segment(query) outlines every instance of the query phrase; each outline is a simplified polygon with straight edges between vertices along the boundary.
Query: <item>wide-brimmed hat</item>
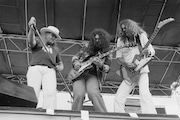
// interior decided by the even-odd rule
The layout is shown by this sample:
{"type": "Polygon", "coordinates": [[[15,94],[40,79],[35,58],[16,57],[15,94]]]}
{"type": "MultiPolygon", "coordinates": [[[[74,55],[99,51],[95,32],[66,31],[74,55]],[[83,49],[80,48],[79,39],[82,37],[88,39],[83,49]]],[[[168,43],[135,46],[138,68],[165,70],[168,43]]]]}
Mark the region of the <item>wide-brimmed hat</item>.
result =
{"type": "Polygon", "coordinates": [[[59,29],[53,26],[47,26],[49,27],[44,27],[40,29],[41,34],[46,32],[50,32],[54,34],[56,37],[57,38],[61,40],[62,39],[59,34],[59,29]]]}

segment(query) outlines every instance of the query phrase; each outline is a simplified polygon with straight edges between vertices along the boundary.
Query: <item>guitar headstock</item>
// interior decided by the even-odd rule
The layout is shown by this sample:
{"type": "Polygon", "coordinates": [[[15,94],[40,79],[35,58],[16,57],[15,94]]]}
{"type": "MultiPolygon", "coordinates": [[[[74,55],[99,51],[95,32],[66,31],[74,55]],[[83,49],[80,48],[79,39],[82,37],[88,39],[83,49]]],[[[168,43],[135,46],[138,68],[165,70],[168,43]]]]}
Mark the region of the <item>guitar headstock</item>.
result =
{"type": "Polygon", "coordinates": [[[157,27],[160,28],[166,24],[175,20],[174,18],[169,18],[167,19],[166,19],[160,22],[159,23],[157,27]]]}

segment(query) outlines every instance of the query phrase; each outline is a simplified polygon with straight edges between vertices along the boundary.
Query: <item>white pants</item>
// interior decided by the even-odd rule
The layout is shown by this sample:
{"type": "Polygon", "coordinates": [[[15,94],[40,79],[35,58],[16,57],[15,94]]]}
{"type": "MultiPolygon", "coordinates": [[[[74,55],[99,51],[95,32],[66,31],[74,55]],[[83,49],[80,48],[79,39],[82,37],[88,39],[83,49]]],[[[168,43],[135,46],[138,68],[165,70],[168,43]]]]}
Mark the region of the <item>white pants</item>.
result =
{"type": "Polygon", "coordinates": [[[55,109],[56,105],[56,88],[57,84],[56,79],[56,73],[54,69],[52,68],[48,68],[47,66],[35,65],[36,66],[31,66],[28,68],[27,77],[27,82],[28,86],[29,86],[33,87],[36,95],[37,99],[39,98],[40,89],[42,84],[43,96],[43,108],[46,109],[55,109]]]}
{"type": "MultiPolygon", "coordinates": [[[[140,101],[141,109],[142,113],[157,114],[157,112],[156,111],[153,103],[151,94],[149,90],[149,80],[148,73],[142,73],[140,76],[140,78],[138,82],[139,88],[140,97],[140,101]]],[[[125,106],[126,98],[127,98],[129,94],[136,85],[136,83],[131,84],[133,85],[127,84],[128,81],[125,81],[123,80],[117,91],[114,102],[114,106],[115,112],[120,112],[124,113],[126,111],[124,110],[125,106]]]]}

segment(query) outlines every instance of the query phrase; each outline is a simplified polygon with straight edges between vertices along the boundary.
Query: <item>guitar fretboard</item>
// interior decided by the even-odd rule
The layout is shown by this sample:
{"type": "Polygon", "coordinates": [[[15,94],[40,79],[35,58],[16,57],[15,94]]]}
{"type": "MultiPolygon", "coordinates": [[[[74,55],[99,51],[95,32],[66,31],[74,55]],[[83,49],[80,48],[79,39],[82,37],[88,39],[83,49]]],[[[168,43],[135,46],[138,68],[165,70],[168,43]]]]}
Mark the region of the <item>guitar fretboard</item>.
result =
{"type": "Polygon", "coordinates": [[[113,49],[107,52],[100,55],[100,58],[102,58],[109,55],[110,54],[116,51],[116,47],[115,49],[113,49]]]}
{"type": "Polygon", "coordinates": [[[175,18],[169,18],[165,20],[164,20],[158,24],[155,28],[154,32],[153,33],[149,39],[149,40],[146,44],[142,49],[142,50],[146,49],[149,45],[151,42],[152,44],[152,42],[159,31],[161,27],[168,23],[175,20],[173,19],[175,18]]]}
{"type": "Polygon", "coordinates": [[[143,48],[143,50],[147,48],[152,42],[159,31],[160,29],[161,28],[157,27],[156,28],[151,36],[146,44],[143,48]]]}
{"type": "Polygon", "coordinates": [[[114,48],[111,50],[105,53],[101,54],[99,58],[102,58],[120,49],[127,47],[129,47],[129,45],[125,46],[122,46],[114,48]]]}

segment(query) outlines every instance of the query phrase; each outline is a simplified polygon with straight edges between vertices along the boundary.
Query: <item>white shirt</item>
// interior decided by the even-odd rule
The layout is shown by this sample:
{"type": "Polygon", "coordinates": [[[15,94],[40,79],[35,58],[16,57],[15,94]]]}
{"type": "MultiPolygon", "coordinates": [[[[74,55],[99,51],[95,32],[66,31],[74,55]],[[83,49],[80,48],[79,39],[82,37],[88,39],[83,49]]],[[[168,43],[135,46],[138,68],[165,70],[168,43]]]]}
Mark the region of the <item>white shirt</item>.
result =
{"type": "MultiPolygon", "coordinates": [[[[133,47],[123,48],[117,51],[116,54],[116,58],[121,58],[127,63],[132,63],[133,60],[135,55],[138,54],[140,54],[140,52],[138,48],[138,46],[133,47]]],[[[142,47],[144,47],[148,41],[148,39],[146,35],[146,33],[142,33],[141,35],[140,33],[140,40],[142,47]]],[[[121,47],[119,46],[123,47],[125,44],[126,46],[130,43],[128,42],[124,43],[121,39],[122,38],[118,38],[117,43],[117,47],[121,47]]],[[[150,44],[147,49],[150,51],[152,56],[155,54],[155,51],[152,45],[150,44]]],[[[146,66],[141,69],[140,73],[145,72],[149,72],[149,69],[147,64],[146,66]]]]}

